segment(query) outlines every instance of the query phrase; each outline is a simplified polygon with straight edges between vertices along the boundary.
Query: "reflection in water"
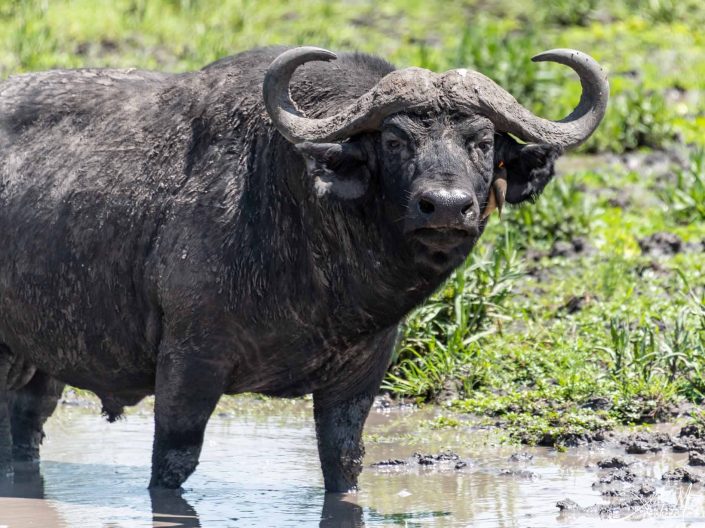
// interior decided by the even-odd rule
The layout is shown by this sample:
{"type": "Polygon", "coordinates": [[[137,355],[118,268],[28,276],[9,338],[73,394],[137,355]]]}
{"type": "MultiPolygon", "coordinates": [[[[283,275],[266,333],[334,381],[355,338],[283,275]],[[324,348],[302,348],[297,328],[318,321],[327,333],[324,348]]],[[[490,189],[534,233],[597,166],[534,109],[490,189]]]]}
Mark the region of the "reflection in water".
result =
{"type": "MultiPolygon", "coordinates": [[[[440,432],[419,429],[419,422],[430,418],[421,414],[372,414],[366,431],[376,437],[367,444],[367,467],[361,476],[361,491],[354,494],[324,494],[309,402],[278,403],[250,401],[238,409],[216,414],[208,428],[200,466],[182,493],[148,491],[153,422],[150,409],[143,407],[122,421],[110,426],[92,410],[62,406],[48,424],[42,464],[18,467],[13,482],[0,482],[0,525],[15,528],[76,528],[87,527],[118,528],[267,526],[324,528],[465,526],[484,527],[542,526],[594,527],[594,517],[560,517],[555,502],[568,497],[585,506],[605,501],[591,484],[597,479],[595,461],[617,452],[581,450],[563,453],[533,448],[534,460],[511,466],[532,471],[536,479],[501,474],[510,464],[507,457],[515,448],[492,445],[486,434],[461,430],[440,432]],[[411,457],[412,451],[436,452],[452,447],[467,459],[468,466],[461,470],[411,464],[386,470],[370,468],[369,463],[384,459],[411,457]]],[[[699,487],[680,497],[684,517],[658,520],[660,528],[695,525],[702,521],[703,491],[699,487]]],[[[666,454],[637,456],[636,472],[658,478],[667,469],[686,464],[687,454],[666,454]]],[[[683,489],[655,483],[662,499],[676,504],[683,489]]],[[[610,528],[635,525],[631,520],[610,520],[610,528]]]]}
{"type": "Polygon", "coordinates": [[[182,496],[181,491],[165,490],[150,490],[153,525],[154,527],[173,526],[177,526],[187,528],[200,528],[201,526],[197,512],[182,496]]]}
{"type": "Polygon", "coordinates": [[[14,477],[6,478],[0,478],[0,497],[11,497],[27,499],[40,499],[44,498],[44,482],[38,464],[32,463],[15,464],[15,470],[14,477]]]}
{"type": "Polygon", "coordinates": [[[37,464],[25,463],[16,465],[14,477],[0,478],[0,504],[0,524],[20,528],[25,526],[60,527],[65,525],[61,517],[51,503],[44,500],[44,481],[37,464]]]}
{"type": "Polygon", "coordinates": [[[350,501],[350,496],[346,494],[328,493],[325,495],[319,528],[357,528],[365,526],[363,522],[363,510],[361,506],[350,501]]]}
{"type": "MultiPolygon", "coordinates": [[[[83,525],[75,521],[67,522],[61,515],[55,501],[45,500],[44,479],[37,464],[17,467],[14,478],[0,479],[0,523],[4,526],[19,528],[40,526],[44,528],[69,527],[73,528],[83,525]]],[[[201,528],[202,525],[196,510],[183,496],[183,492],[174,490],[144,490],[145,495],[149,496],[151,504],[152,520],[151,526],[155,528],[177,527],[182,528],[201,528]]],[[[353,497],[345,494],[324,494],[319,527],[324,528],[357,528],[364,527],[362,507],[352,502],[353,497]]],[[[77,464],[63,464],[49,463],[52,469],[68,475],[78,472],[89,474],[97,467],[80,468],[77,464]]],[[[95,507],[109,507],[111,500],[103,502],[94,497],[84,497],[76,496],[73,500],[78,503],[85,502],[95,507]]],[[[109,521],[105,519],[104,527],[136,526],[132,522],[125,524],[121,517],[126,517],[124,513],[116,516],[117,520],[109,521]]],[[[84,526],[93,526],[92,522],[86,518],[84,526]]]]}

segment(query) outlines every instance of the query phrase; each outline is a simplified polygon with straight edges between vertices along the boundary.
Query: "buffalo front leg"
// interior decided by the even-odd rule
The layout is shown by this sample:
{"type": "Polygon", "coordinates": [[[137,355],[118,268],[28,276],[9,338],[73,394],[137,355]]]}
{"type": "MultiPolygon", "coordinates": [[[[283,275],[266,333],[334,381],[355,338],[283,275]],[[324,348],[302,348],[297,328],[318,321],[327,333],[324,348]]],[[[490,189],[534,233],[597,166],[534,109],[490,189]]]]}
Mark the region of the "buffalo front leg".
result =
{"type": "Polygon", "coordinates": [[[44,437],[43,425],[55,410],[64,388],[64,384],[42,372],[36,372],[27,385],[16,391],[11,417],[13,445],[13,460],[27,462],[39,460],[39,449],[44,437]]]}
{"type": "Polygon", "coordinates": [[[335,405],[329,406],[318,403],[314,393],[314,414],[319,453],[326,492],[345,492],[356,489],[358,477],[362,469],[362,463],[364,455],[364,446],[362,440],[362,432],[365,421],[374,400],[374,394],[367,393],[357,395],[335,405]]]}
{"type": "Polygon", "coordinates": [[[182,349],[161,345],[158,362],[155,391],[155,433],[152,457],[152,474],[149,488],[178,488],[194,471],[198,463],[205,430],[208,420],[224,390],[225,372],[221,365],[209,360],[190,356],[182,349]]]}
{"type": "Polygon", "coordinates": [[[371,408],[389,362],[395,345],[397,332],[396,328],[361,345],[359,350],[351,350],[351,357],[366,357],[367,361],[356,372],[341,372],[342,378],[340,384],[314,392],[314,415],[319,453],[326,492],[346,492],[357,488],[357,479],[362,470],[364,447],[362,439],[363,426],[371,408]]]}

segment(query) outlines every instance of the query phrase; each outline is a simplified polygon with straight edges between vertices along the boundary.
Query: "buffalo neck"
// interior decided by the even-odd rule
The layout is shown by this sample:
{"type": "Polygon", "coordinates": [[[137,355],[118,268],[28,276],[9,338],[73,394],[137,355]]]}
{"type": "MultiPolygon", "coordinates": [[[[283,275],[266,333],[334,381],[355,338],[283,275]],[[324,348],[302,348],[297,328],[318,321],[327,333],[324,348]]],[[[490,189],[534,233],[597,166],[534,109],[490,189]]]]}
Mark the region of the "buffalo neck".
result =
{"type": "Polygon", "coordinates": [[[274,131],[259,137],[255,147],[265,155],[250,159],[243,173],[244,181],[238,200],[240,213],[231,219],[233,236],[227,245],[228,259],[231,264],[232,304],[258,314],[262,322],[289,318],[313,320],[321,327],[345,328],[348,333],[365,334],[398,324],[411,309],[420,303],[437,288],[448,275],[426,276],[416,267],[411,249],[402,236],[385,220],[381,199],[372,192],[364,199],[354,202],[343,202],[333,198],[316,196],[298,155],[274,131]]]}

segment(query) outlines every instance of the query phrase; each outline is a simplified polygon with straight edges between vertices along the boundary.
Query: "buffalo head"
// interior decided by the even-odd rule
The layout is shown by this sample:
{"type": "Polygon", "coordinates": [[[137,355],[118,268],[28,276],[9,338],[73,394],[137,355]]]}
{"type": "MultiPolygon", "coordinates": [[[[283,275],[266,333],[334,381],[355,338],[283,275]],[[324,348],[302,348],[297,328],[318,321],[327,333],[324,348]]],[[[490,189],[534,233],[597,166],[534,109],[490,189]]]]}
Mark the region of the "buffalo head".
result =
{"type": "Polygon", "coordinates": [[[393,71],[381,79],[373,88],[335,115],[316,119],[305,117],[289,96],[289,83],[296,68],[309,61],[336,59],[332,52],[317,48],[303,47],[286,51],[276,58],[268,69],[264,82],[264,98],[267,111],[280,133],[295,145],[306,161],[307,172],[313,177],[318,195],[331,195],[344,200],[357,200],[373,188],[384,197],[382,201],[388,219],[412,245],[418,262],[439,272],[459,264],[482,232],[490,212],[505,202],[519,203],[538,195],[553,175],[553,162],[564,149],[579,145],[590,136],[604,116],[609,89],[605,74],[593,59],[578,51],[559,49],[537,55],[533,61],[551,61],[566,64],[579,74],[583,90],[579,104],[566,119],[555,122],[536,117],[493,81],[478,72],[462,69],[453,70],[440,74],[417,68],[393,71]],[[526,143],[515,142],[513,135],[526,143]]]}

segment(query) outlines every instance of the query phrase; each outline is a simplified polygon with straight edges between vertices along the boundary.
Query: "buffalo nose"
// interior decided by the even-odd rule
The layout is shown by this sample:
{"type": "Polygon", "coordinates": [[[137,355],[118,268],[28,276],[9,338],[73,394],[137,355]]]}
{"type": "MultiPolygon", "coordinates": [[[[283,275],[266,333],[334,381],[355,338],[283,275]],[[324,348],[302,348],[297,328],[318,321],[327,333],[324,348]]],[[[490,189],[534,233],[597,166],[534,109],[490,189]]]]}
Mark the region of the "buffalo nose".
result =
{"type": "Polygon", "coordinates": [[[474,202],[472,195],[467,192],[459,190],[434,190],[424,192],[417,197],[417,208],[421,216],[433,224],[451,224],[465,222],[469,217],[473,216],[474,202]]]}

